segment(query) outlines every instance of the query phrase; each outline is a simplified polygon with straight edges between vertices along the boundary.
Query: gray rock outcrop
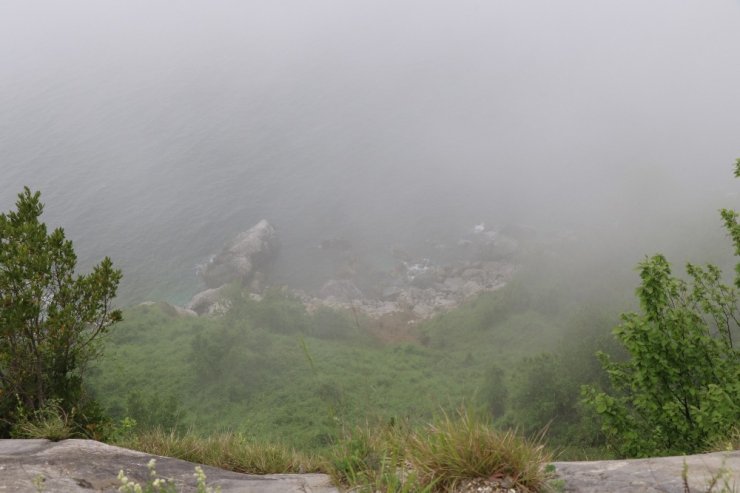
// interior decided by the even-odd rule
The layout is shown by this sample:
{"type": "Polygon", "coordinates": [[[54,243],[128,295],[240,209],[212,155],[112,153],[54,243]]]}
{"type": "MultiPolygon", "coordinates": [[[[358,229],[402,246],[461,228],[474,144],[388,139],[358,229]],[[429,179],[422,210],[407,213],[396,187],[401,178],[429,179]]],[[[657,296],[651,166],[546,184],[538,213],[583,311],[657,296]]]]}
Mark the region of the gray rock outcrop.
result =
{"type": "Polygon", "coordinates": [[[239,281],[246,286],[258,272],[264,272],[274,260],[278,250],[278,244],[276,232],[273,226],[266,220],[262,220],[247,231],[241,233],[230,243],[225,246],[222,251],[201,268],[199,274],[209,288],[216,288],[235,281],[239,281]]]}
{"type": "Polygon", "coordinates": [[[228,311],[229,305],[228,301],[224,298],[224,292],[227,286],[222,286],[218,288],[208,289],[200,292],[193,296],[186,309],[200,315],[217,315],[222,314],[228,311]]]}
{"type": "MultiPolygon", "coordinates": [[[[0,492],[27,493],[49,492],[66,493],[117,492],[122,483],[116,478],[121,469],[130,480],[143,484],[149,479],[147,465],[151,458],[155,458],[158,477],[172,479],[179,492],[196,492],[196,484],[193,475],[195,464],[181,460],[142,453],[89,440],[67,440],[59,442],[51,442],[47,440],[0,440],[0,492]]],[[[337,489],[331,485],[329,477],[321,474],[252,475],[236,473],[216,468],[203,466],[209,486],[220,487],[221,493],[338,493],[337,489]]]]}
{"type": "Polygon", "coordinates": [[[151,301],[146,301],[139,304],[139,306],[154,306],[159,308],[165,313],[173,317],[194,317],[198,315],[198,313],[188,308],[184,308],[180,306],[161,301],[157,302],[151,301]]]}
{"type": "MultiPolygon", "coordinates": [[[[476,252],[462,252],[451,261],[448,254],[444,264],[438,264],[427,258],[414,258],[409,253],[396,248],[391,249],[392,256],[400,261],[391,271],[369,270],[362,273],[362,264],[353,253],[350,241],[337,237],[323,240],[318,249],[339,255],[342,262],[341,268],[316,291],[308,293],[298,289],[287,289],[301,299],[310,313],[322,306],[359,312],[373,319],[397,318],[405,324],[412,324],[452,309],[484,292],[500,289],[511,279],[517,267],[507,256],[519,248],[518,242],[493,231],[488,231],[480,223],[468,243],[477,247],[476,252]],[[482,251],[491,247],[496,251],[490,255],[482,251]]],[[[180,314],[219,315],[229,310],[229,303],[222,290],[229,284],[238,284],[252,294],[261,294],[269,285],[268,273],[279,249],[276,231],[265,219],[240,234],[208,262],[198,268],[198,274],[209,288],[196,294],[180,314]]]]}
{"type": "Polygon", "coordinates": [[[279,244],[275,228],[266,220],[262,220],[247,231],[241,233],[208,262],[198,267],[198,274],[209,288],[194,295],[184,310],[191,311],[199,315],[217,315],[225,313],[229,308],[229,302],[223,297],[225,286],[235,282],[250,289],[254,292],[259,292],[264,289],[267,277],[267,272],[276,258],[279,248],[279,244]]]}
{"type": "Polygon", "coordinates": [[[394,279],[388,279],[387,284],[378,287],[376,297],[366,296],[349,280],[330,280],[320,290],[317,297],[311,296],[301,291],[294,292],[305,304],[310,313],[322,306],[326,306],[336,309],[350,309],[359,311],[371,318],[378,319],[396,313],[409,314],[414,321],[427,319],[435,315],[452,309],[483,292],[500,289],[514,276],[517,266],[508,262],[496,261],[461,262],[455,265],[438,266],[425,259],[418,263],[412,264],[404,262],[402,268],[397,271],[394,279]]]}
{"type": "Polygon", "coordinates": [[[695,493],[733,491],[740,483],[740,451],[685,456],[622,460],[613,460],[578,462],[553,462],[557,476],[564,482],[562,491],[577,493],[695,493]],[[684,463],[686,467],[688,490],[683,480],[684,463]],[[713,479],[718,481],[712,490],[707,487],[713,479]],[[723,489],[726,483],[730,489],[723,489]]]}

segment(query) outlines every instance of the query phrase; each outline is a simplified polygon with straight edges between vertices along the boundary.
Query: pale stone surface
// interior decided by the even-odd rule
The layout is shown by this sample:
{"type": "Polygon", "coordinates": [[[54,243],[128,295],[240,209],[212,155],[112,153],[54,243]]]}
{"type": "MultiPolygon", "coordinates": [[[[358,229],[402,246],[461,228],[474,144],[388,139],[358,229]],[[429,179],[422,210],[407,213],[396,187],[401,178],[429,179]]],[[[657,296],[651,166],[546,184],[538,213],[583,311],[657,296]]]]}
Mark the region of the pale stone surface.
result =
{"type": "Polygon", "coordinates": [[[174,317],[197,317],[198,315],[196,312],[190,309],[175,305],[162,301],[157,302],[153,301],[145,301],[141,303],[140,302],[139,306],[159,307],[163,312],[168,314],[174,317]]]}
{"type": "Polygon", "coordinates": [[[419,264],[405,265],[406,270],[393,279],[386,279],[387,285],[381,285],[369,290],[372,295],[364,295],[350,280],[331,280],[326,283],[316,298],[302,291],[294,290],[293,294],[303,301],[309,313],[315,312],[320,306],[357,311],[371,318],[378,319],[390,313],[407,314],[417,321],[427,319],[435,315],[452,309],[473,298],[482,292],[500,289],[512,278],[516,270],[516,265],[505,262],[459,262],[455,265],[435,266],[427,260],[419,264]]]}
{"type": "Polygon", "coordinates": [[[241,233],[231,242],[225,246],[221,252],[200,268],[200,275],[209,288],[216,288],[234,281],[239,281],[246,286],[258,271],[264,271],[275,258],[278,248],[277,234],[273,226],[267,220],[262,220],[247,231],[241,233]]]}
{"type": "MultiPolygon", "coordinates": [[[[178,491],[195,492],[194,468],[196,464],[176,459],[155,456],[108,445],[90,440],[67,440],[59,442],[51,442],[47,440],[0,440],[0,492],[27,493],[36,493],[40,490],[34,483],[39,484],[44,492],[77,493],[106,492],[116,492],[120,484],[117,478],[118,472],[123,469],[126,475],[132,480],[142,483],[148,479],[147,464],[152,457],[156,459],[156,469],[160,477],[173,479],[178,487],[178,491]]],[[[208,485],[220,486],[222,493],[338,493],[337,489],[331,485],[328,476],[319,474],[257,476],[231,472],[203,466],[208,485]]]]}
{"type": "Polygon", "coordinates": [[[192,311],[198,315],[216,315],[225,313],[229,307],[228,301],[224,297],[224,293],[228,286],[221,286],[223,287],[208,289],[200,292],[193,296],[186,309],[192,311]]]}
{"type": "Polygon", "coordinates": [[[733,488],[740,488],[740,451],[736,451],[686,456],[623,460],[576,462],[553,462],[559,477],[565,481],[564,492],[588,493],[685,493],[682,473],[685,463],[688,468],[688,481],[691,492],[708,492],[708,484],[714,477],[720,481],[711,492],[722,492],[725,480],[731,491],[737,491],[733,488]]]}
{"type": "MultiPolygon", "coordinates": [[[[391,271],[373,272],[371,285],[362,285],[358,276],[351,244],[343,238],[323,240],[319,248],[338,255],[347,266],[336,273],[336,278],[326,280],[320,291],[309,294],[297,289],[287,290],[303,302],[309,312],[313,313],[321,306],[358,312],[374,319],[380,319],[389,315],[410,316],[415,323],[456,307],[486,291],[493,291],[502,287],[512,278],[517,266],[506,260],[484,260],[490,257],[487,253],[475,254],[464,252],[455,260],[448,259],[446,264],[438,265],[428,258],[413,259],[410,254],[393,249],[392,254],[401,261],[391,271]]],[[[268,273],[278,254],[279,244],[276,230],[268,221],[262,220],[247,231],[240,234],[219,253],[197,269],[199,275],[209,288],[196,294],[185,308],[175,307],[178,316],[207,315],[221,315],[230,309],[221,289],[235,282],[252,293],[262,293],[269,285],[268,273]]],[[[494,247],[500,241],[484,232],[473,243],[486,250],[494,247]]]]}
{"type": "MultiPolygon", "coordinates": [[[[155,456],[88,440],[66,440],[58,443],[45,440],[0,440],[0,492],[35,493],[39,491],[34,482],[42,482],[43,491],[66,493],[115,492],[120,484],[116,477],[121,468],[130,479],[142,483],[148,479],[147,463],[154,457],[157,461],[156,469],[161,477],[174,479],[179,491],[195,492],[194,468],[196,464],[176,459],[155,456]]],[[[740,486],[740,451],[679,457],[670,457],[628,460],[577,462],[555,462],[556,474],[564,483],[563,488],[556,487],[555,491],[578,493],[686,493],[682,478],[684,461],[688,467],[688,481],[691,492],[706,492],[713,477],[720,481],[712,491],[719,493],[726,483],[732,491],[740,486]]],[[[210,467],[203,467],[209,485],[220,486],[222,493],[338,493],[338,489],[331,484],[328,476],[320,474],[253,475],[241,474],[210,467]]]]}

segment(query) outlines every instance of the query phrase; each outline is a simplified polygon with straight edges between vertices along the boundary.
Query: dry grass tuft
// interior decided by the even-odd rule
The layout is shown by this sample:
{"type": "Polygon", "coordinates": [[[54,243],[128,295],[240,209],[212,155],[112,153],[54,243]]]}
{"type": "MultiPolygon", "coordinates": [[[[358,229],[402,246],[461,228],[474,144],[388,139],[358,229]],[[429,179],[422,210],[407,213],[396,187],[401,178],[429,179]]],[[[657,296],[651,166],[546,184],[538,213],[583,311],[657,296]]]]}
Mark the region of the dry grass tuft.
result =
{"type": "Polygon", "coordinates": [[[223,433],[202,437],[191,432],[180,434],[156,429],[118,441],[117,445],[156,455],[174,457],[196,463],[208,465],[237,472],[255,474],[294,473],[316,472],[320,470],[318,461],[314,458],[297,452],[279,443],[265,443],[252,441],[240,434],[232,433],[223,433]]]}
{"type": "Polygon", "coordinates": [[[446,415],[423,430],[412,433],[407,442],[407,459],[424,484],[435,484],[437,490],[452,491],[463,481],[478,478],[509,485],[517,491],[539,491],[546,488],[549,476],[544,467],[552,458],[541,442],[541,437],[532,440],[521,437],[514,432],[495,429],[486,421],[461,408],[455,420],[446,415]]]}
{"type": "Polygon", "coordinates": [[[721,439],[715,439],[710,445],[708,451],[729,451],[740,450],[740,426],[734,426],[727,435],[721,439]]]}
{"type": "Polygon", "coordinates": [[[490,486],[492,491],[509,491],[513,489],[520,493],[546,490],[551,477],[545,466],[552,459],[539,438],[530,440],[521,437],[514,432],[497,430],[486,421],[462,409],[454,420],[445,414],[442,418],[422,429],[411,430],[400,427],[375,429],[368,427],[356,429],[336,444],[329,459],[329,469],[336,482],[360,491],[459,491],[478,481],[490,486]]]}
{"type": "Polygon", "coordinates": [[[257,474],[286,473],[329,472],[336,483],[357,492],[390,493],[419,493],[467,491],[474,485],[485,484],[490,491],[514,491],[521,493],[547,490],[550,475],[545,466],[552,459],[539,438],[526,439],[511,431],[497,430],[487,421],[461,409],[454,419],[445,414],[433,423],[421,429],[413,429],[404,425],[377,427],[359,427],[347,433],[321,458],[306,456],[282,445],[254,442],[239,434],[225,433],[204,437],[191,433],[180,434],[156,430],[119,440],[118,445],[162,456],[169,456],[238,472],[257,474]]]}

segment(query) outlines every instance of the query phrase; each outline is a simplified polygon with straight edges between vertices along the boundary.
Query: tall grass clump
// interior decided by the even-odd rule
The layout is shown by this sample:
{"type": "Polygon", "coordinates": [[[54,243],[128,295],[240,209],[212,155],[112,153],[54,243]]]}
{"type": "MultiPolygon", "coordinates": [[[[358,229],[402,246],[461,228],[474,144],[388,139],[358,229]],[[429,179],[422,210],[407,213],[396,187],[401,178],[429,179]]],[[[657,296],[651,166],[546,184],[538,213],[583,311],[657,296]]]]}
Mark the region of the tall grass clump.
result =
{"type": "Polygon", "coordinates": [[[494,429],[489,422],[462,408],[454,419],[445,414],[434,422],[422,428],[414,429],[404,426],[394,426],[374,429],[370,427],[358,428],[344,436],[331,450],[328,468],[336,483],[358,491],[407,492],[455,491],[471,481],[486,482],[494,488],[503,487],[521,492],[545,491],[550,476],[545,466],[552,459],[539,439],[524,439],[514,432],[494,429]]]}
{"type": "Polygon", "coordinates": [[[320,472],[319,461],[313,457],[302,454],[280,443],[269,443],[251,440],[242,434],[227,432],[215,434],[205,437],[200,436],[190,431],[183,434],[159,429],[154,429],[119,440],[116,445],[156,455],[173,457],[188,461],[242,473],[260,474],[320,472]]]}
{"type": "Polygon", "coordinates": [[[539,438],[526,439],[509,430],[498,430],[492,427],[488,421],[462,408],[454,419],[446,414],[425,428],[414,432],[408,437],[406,448],[407,461],[417,474],[422,484],[433,484],[439,491],[452,491],[462,482],[470,479],[483,478],[520,491],[540,491],[546,488],[549,476],[544,467],[552,459],[539,438]]]}
{"type": "Polygon", "coordinates": [[[394,425],[373,427],[366,424],[344,432],[341,437],[332,447],[326,456],[326,468],[335,483],[352,491],[376,493],[428,493],[433,491],[433,484],[422,484],[415,471],[410,469],[405,454],[405,439],[408,435],[408,427],[394,425]]]}
{"type": "Polygon", "coordinates": [[[74,408],[71,413],[67,413],[61,406],[58,400],[50,400],[45,406],[35,411],[29,416],[21,408],[18,412],[18,421],[12,426],[11,435],[14,438],[45,439],[53,441],[59,441],[76,436],[73,427],[74,408]]]}
{"type": "Polygon", "coordinates": [[[329,471],[336,484],[347,486],[355,486],[375,483],[384,463],[388,461],[390,456],[397,456],[397,441],[392,431],[380,427],[374,428],[366,425],[342,432],[341,438],[336,441],[325,456],[329,471]]]}
{"type": "Polygon", "coordinates": [[[716,439],[711,443],[707,450],[711,452],[726,451],[735,451],[740,450],[740,425],[735,425],[726,436],[716,439]]]}

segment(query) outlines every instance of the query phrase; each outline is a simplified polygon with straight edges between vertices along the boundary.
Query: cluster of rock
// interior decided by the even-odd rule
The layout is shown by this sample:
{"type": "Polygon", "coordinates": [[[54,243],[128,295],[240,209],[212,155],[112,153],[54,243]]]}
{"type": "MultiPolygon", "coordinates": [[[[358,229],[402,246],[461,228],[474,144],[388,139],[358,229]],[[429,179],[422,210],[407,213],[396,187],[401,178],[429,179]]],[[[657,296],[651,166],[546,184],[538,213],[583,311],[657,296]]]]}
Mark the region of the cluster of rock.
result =
{"type": "Polygon", "coordinates": [[[353,309],[375,319],[397,312],[411,313],[415,319],[425,319],[455,307],[485,291],[492,291],[503,287],[512,277],[516,269],[514,264],[498,261],[461,262],[455,265],[436,266],[424,258],[421,262],[413,264],[403,263],[397,271],[391,282],[374,290],[374,296],[365,294],[351,280],[330,280],[322,287],[317,296],[311,296],[302,292],[297,293],[310,312],[324,306],[340,309],[353,309]]]}
{"type": "Polygon", "coordinates": [[[279,244],[275,229],[267,220],[262,220],[247,231],[241,233],[231,242],[224,247],[221,252],[214,256],[205,264],[198,267],[197,271],[199,276],[209,289],[198,293],[193,297],[186,308],[199,315],[224,313],[229,308],[224,298],[224,290],[231,284],[235,282],[253,292],[260,292],[264,289],[267,277],[267,272],[277,256],[279,244]]]}
{"type": "MultiPolygon", "coordinates": [[[[422,320],[456,307],[483,292],[499,289],[509,281],[517,266],[507,261],[460,260],[446,265],[437,265],[427,258],[415,260],[406,253],[403,257],[395,256],[399,262],[392,272],[383,273],[372,286],[358,287],[351,276],[327,281],[318,292],[312,293],[286,288],[290,292],[303,301],[308,311],[312,312],[323,306],[339,309],[351,309],[377,319],[393,314],[401,313],[412,321],[422,320]]],[[[250,229],[241,233],[206,263],[198,267],[197,273],[208,288],[196,294],[185,308],[168,306],[177,315],[219,315],[229,310],[227,289],[233,284],[257,297],[267,288],[268,273],[278,254],[279,244],[275,229],[267,220],[262,220],[250,229]]],[[[335,239],[322,242],[320,248],[334,254],[345,255],[352,249],[348,241],[335,239]]],[[[492,246],[493,236],[479,235],[483,246],[492,246]]]]}

